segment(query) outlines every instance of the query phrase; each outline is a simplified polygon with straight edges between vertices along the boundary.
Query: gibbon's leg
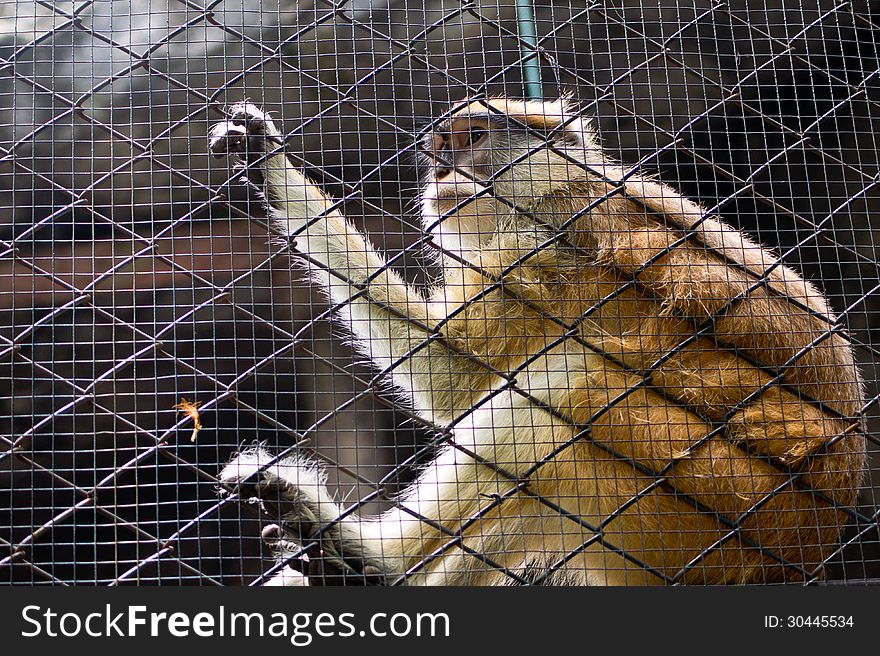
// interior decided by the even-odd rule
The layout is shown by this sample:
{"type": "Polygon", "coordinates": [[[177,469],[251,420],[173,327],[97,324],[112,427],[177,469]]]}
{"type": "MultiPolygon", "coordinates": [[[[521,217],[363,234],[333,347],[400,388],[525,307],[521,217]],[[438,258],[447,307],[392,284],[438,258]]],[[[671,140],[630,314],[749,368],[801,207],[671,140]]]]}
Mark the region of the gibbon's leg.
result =
{"type": "MultiPolygon", "coordinates": [[[[408,491],[399,505],[377,519],[361,519],[355,514],[346,515],[326,488],[324,473],[319,464],[302,457],[285,458],[271,465],[272,455],[259,448],[241,452],[221,471],[220,480],[244,499],[257,499],[264,511],[279,522],[263,528],[262,538],[279,560],[294,554],[300,547],[317,543],[309,558],[309,569],[304,577],[288,565],[268,583],[272,585],[306,585],[326,578],[320,574],[331,573],[348,584],[379,584],[391,581],[450,539],[449,535],[435,529],[432,523],[456,527],[490,501],[485,490],[500,493],[500,480],[489,486],[485,479],[478,483],[472,469],[480,466],[472,461],[465,462],[453,449],[445,449],[408,491]],[[321,568],[316,572],[310,568],[313,563],[321,568]]],[[[482,579],[490,568],[475,558],[463,556],[459,548],[432,561],[408,583],[449,584],[457,580],[482,579]]],[[[483,476],[492,476],[487,469],[483,476]]]]}
{"type": "Polygon", "coordinates": [[[258,163],[264,193],[274,215],[301,250],[318,264],[309,264],[309,272],[334,304],[343,304],[338,314],[355,336],[357,347],[381,369],[389,369],[393,384],[410,394],[417,412],[437,425],[444,425],[474,406],[488,390],[492,377],[480,363],[452,351],[438,341],[426,327],[436,325],[431,303],[420,293],[409,286],[392,270],[374,248],[332,205],[331,201],[280,152],[281,134],[267,115],[251,103],[238,103],[231,108],[229,120],[215,126],[211,131],[210,149],[217,158],[234,152],[248,161],[258,163]]]}
{"type": "MultiPolygon", "coordinates": [[[[351,582],[389,582],[418,565],[406,583],[429,585],[487,584],[507,579],[502,568],[517,571],[523,562],[554,555],[562,556],[592,536],[581,524],[519,491],[517,477],[574,435],[574,428],[507,391],[456,426],[456,444],[468,452],[447,445],[391,509],[373,520],[345,513],[325,487],[321,466],[302,457],[287,458],[270,465],[271,455],[259,448],[241,453],[224,468],[220,479],[244,498],[256,498],[279,525],[263,531],[269,545],[280,557],[293,552],[291,544],[306,545],[316,542],[321,553],[317,558],[351,582]],[[502,472],[469,456],[469,451],[501,468],[502,472]],[[494,562],[486,562],[472,553],[485,554],[494,562]]],[[[549,472],[530,477],[529,489],[595,526],[600,522],[593,474],[574,475],[589,463],[569,450],[555,458],[549,472]]],[[[588,578],[586,572],[601,573],[608,557],[597,547],[582,555],[582,580],[588,578]]],[[[285,569],[286,578],[272,584],[300,584],[304,581],[285,569]]],[[[603,577],[590,575],[598,583],[603,577]]]]}
{"type": "MultiPolygon", "coordinates": [[[[378,584],[390,582],[452,539],[451,535],[464,521],[492,503],[492,495],[502,494],[513,485],[451,448],[447,448],[423,473],[418,483],[409,488],[397,506],[376,519],[362,519],[353,514],[345,515],[325,486],[325,477],[319,464],[301,457],[287,458],[269,466],[272,456],[264,450],[254,449],[240,453],[221,471],[220,480],[245,499],[258,499],[264,511],[279,522],[264,528],[262,538],[279,560],[294,554],[302,546],[318,543],[309,558],[309,565],[319,565],[317,572],[310,568],[304,575],[287,566],[267,583],[273,585],[306,585],[326,578],[320,574],[331,573],[347,584],[378,584]],[[447,526],[449,533],[433,528],[437,524],[447,526]]],[[[464,540],[478,552],[491,551],[502,565],[514,565],[504,562],[525,556],[520,531],[511,531],[511,526],[521,522],[523,500],[515,497],[470,528],[464,540]],[[496,514],[512,508],[504,526],[509,535],[498,534],[501,525],[496,514]]],[[[428,562],[406,583],[436,585],[476,583],[504,576],[486,563],[453,545],[428,562]]],[[[540,513],[533,510],[525,514],[532,516],[532,525],[540,521],[540,513]]],[[[542,535],[541,531],[533,527],[531,534],[542,535]]]]}

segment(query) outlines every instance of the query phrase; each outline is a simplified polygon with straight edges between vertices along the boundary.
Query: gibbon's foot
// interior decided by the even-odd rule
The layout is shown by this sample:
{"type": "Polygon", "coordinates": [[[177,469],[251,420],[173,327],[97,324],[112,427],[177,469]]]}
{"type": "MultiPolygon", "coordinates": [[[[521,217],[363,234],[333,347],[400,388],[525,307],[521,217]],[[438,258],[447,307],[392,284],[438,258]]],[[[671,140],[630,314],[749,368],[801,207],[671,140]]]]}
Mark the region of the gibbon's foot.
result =
{"type": "Polygon", "coordinates": [[[263,584],[266,586],[311,586],[309,579],[310,558],[304,553],[295,556],[300,550],[299,545],[288,539],[288,535],[280,525],[272,523],[265,526],[261,532],[261,538],[277,561],[287,561],[281,571],[277,573],[270,579],[263,584]]]}
{"type": "MultiPolygon", "coordinates": [[[[265,545],[277,556],[281,556],[294,553],[299,550],[299,545],[295,542],[290,540],[287,532],[278,524],[273,523],[265,526],[261,532],[261,537],[265,545]]],[[[294,565],[295,569],[298,566],[294,565]]]]}
{"type": "Polygon", "coordinates": [[[209,148],[214,157],[221,158],[234,153],[244,160],[250,162],[264,155],[274,147],[282,145],[281,134],[267,114],[251,103],[241,102],[233,105],[229,110],[229,117],[226,121],[216,124],[209,132],[210,139],[209,148]]]}
{"type": "Polygon", "coordinates": [[[221,471],[220,480],[232,487],[235,493],[245,500],[257,500],[266,514],[279,520],[273,531],[271,526],[265,527],[263,537],[270,546],[288,543],[287,539],[300,544],[312,538],[313,533],[320,527],[321,497],[330,498],[324,487],[323,475],[312,463],[294,458],[282,460],[271,465],[272,456],[264,450],[255,449],[240,453],[221,471]]]}
{"type": "Polygon", "coordinates": [[[301,549],[298,545],[288,540],[283,528],[276,524],[270,524],[265,527],[261,534],[264,542],[278,561],[287,561],[283,571],[271,579],[265,585],[350,586],[358,586],[381,585],[385,584],[385,577],[379,568],[370,565],[364,566],[362,572],[358,572],[349,566],[339,567],[336,560],[326,557],[319,543],[312,542],[312,547],[294,559],[290,557],[301,549]],[[282,583],[278,577],[284,577],[282,583]]]}
{"type": "Polygon", "coordinates": [[[284,570],[272,580],[271,585],[304,585],[291,572],[298,572],[307,579],[309,585],[381,585],[384,581],[383,571],[374,564],[365,563],[360,544],[345,535],[343,519],[339,519],[341,511],[326,488],[324,474],[316,463],[297,457],[287,458],[266,467],[273,457],[261,448],[240,453],[221,472],[220,479],[244,500],[257,500],[265,513],[279,521],[264,527],[261,533],[264,542],[278,559],[285,560],[305,546],[306,553],[288,563],[284,570]],[[293,582],[275,581],[281,575],[293,582]]]}

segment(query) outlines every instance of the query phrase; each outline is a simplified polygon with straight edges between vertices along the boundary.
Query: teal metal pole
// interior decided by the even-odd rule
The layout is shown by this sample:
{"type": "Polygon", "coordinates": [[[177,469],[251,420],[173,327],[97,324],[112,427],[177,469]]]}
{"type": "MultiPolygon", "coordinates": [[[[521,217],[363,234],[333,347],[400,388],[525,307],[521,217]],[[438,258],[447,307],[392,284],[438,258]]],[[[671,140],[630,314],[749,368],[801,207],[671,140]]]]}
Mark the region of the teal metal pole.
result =
{"type": "Polygon", "coordinates": [[[535,49],[537,42],[535,17],[532,0],[517,0],[517,15],[519,36],[522,41],[520,47],[526,95],[529,99],[541,100],[543,96],[541,77],[540,59],[535,49]]]}

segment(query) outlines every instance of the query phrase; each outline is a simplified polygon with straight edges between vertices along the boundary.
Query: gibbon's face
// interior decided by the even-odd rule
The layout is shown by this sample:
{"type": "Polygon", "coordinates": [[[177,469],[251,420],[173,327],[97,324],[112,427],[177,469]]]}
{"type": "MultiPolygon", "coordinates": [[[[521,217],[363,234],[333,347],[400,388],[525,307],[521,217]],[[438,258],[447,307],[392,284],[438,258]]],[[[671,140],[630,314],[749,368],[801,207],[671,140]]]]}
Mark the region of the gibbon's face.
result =
{"type": "Polygon", "coordinates": [[[586,122],[572,110],[564,99],[543,102],[492,98],[473,103],[436,125],[418,145],[428,169],[421,197],[422,221],[426,229],[438,239],[443,247],[460,252],[480,246],[504,224],[498,220],[511,214],[513,206],[528,207],[569,182],[586,179],[583,167],[571,162],[571,158],[605,167],[604,157],[586,122]],[[567,153],[567,158],[546,147],[548,143],[567,153]]]}
{"type": "Polygon", "coordinates": [[[425,193],[433,200],[441,212],[470,197],[480,193],[487,195],[485,188],[503,168],[539,141],[524,129],[512,126],[506,116],[465,109],[440,124],[422,140],[421,149],[429,166],[425,193]]]}
{"type": "Polygon", "coordinates": [[[530,150],[543,144],[543,140],[509,119],[507,115],[491,111],[475,103],[435,126],[434,130],[425,136],[419,146],[428,169],[422,195],[422,219],[425,226],[445,248],[460,252],[477,247],[496,231],[498,216],[510,214],[510,205],[496,201],[495,194],[508,199],[515,195],[509,181],[530,169],[528,162],[524,164],[519,162],[530,150]]]}

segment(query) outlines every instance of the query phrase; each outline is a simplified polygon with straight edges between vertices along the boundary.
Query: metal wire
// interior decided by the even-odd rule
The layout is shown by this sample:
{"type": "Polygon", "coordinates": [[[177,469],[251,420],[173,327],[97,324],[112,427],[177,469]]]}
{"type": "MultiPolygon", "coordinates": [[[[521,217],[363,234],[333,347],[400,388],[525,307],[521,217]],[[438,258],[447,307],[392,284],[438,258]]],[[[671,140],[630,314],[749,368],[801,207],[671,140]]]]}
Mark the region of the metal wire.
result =
{"type": "MultiPolygon", "coordinates": [[[[0,398],[0,582],[15,584],[260,584],[288,565],[315,556],[328,525],[283,562],[274,562],[259,537],[264,518],[258,508],[218,494],[218,471],[241,446],[260,441],[281,458],[311,448],[325,461],[347,515],[385,510],[444,444],[511,483],[454,530],[419,514],[446,542],[390,584],[402,584],[456,549],[517,584],[541,584],[596,544],[668,584],[682,584],[731,541],[738,541],[786,571],[785,580],[807,584],[880,582],[877,420],[880,268],[872,218],[880,197],[878,20],[865,4],[823,1],[815,10],[768,2],[758,11],[745,2],[643,3],[440,1],[153,1],[142,6],[104,1],[60,2],[0,0],[0,209],[0,360],[5,380],[0,398]],[[595,122],[606,148],[627,166],[621,180],[587,166],[608,187],[526,258],[566,241],[564,229],[610,198],[630,198],[625,182],[635,175],[654,174],[711,209],[678,239],[572,321],[518,298],[561,333],[513,371],[501,371],[444,339],[441,326],[418,326],[428,337],[407,358],[439,341],[502,382],[479,405],[510,392],[573,429],[573,436],[519,475],[457,443],[454,429],[465,417],[440,426],[424,420],[384,388],[387,373],[360,361],[330,319],[334,313],[290,267],[291,244],[266,220],[262,200],[227,166],[207,159],[207,128],[243,97],[269,109],[285,131],[284,149],[338,199],[337,206],[389,254],[389,262],[422,285],[430,280],[419,257],[425,250],[457,259],[424,235],[414,212],[419,185],[416,143],[465,103],[524,90],[533,98],[570,95],[595,122]],[[806,460],[816,459],[868,422],[868,480],[854,509],[835,502],[832,490],[814,489],[805,471],[743,444],[730,444],[781,473],[785,480],[733,518],[675,487],[673,463],[653,468],[595,437],[594,424],[646,388],[705,423],[710,430],[685,450],[691,454],[725,431],[732,417],[771,388],[785,390],[848,426],[806,460]],[[701,243],[700,226],[715,214],[776,249],[776,261],[759,274],[740,266],[751,282],[685,339],[643,369],[579,337],[583,323],[627,291],[652,294],[639,276],[677,246],[701,243]],[[654,385],[656,372],[702,337],[733,350],[713,333],[717,322],[757,292],[774,294],[769,277],[785,263],[820,284],[838,315],[827,317],[792,299],[793,304],[824,322],[824,331],[780,366],[770,367],[737,350],[767,381],[718,418],[654,385]],[[465,542],[467,532],[515,496],[528,498],[581,529],[588,538],[532,576],[465,542]],[[719,538],[670,575],[609,538],[608,526],[660,489],[717,524],[719,538]],[[579,344],[635,380],[584,423],[541,401],[516,381],[526,368],[566,339],[579,344]],[[584,441],[649,481],[596,524],[531,487],[540,470],[584,441]],[[747,536],[749,520],[788,489],[802,490],[847,518],[839,547],[818,567],[808,567],[747,536]],[[846,416],[785,380],[799,360],[834,336],[853,344],[866,379],[867,400],[857,416],[846,416]]],[[[501,276],[457,258],[491,282],[450,315],[449,321],[495,291],[515,295],[501,276]]],[[[491,179],[483,191],[522,213],[520,203],[497,194],[491,179]]]]}

